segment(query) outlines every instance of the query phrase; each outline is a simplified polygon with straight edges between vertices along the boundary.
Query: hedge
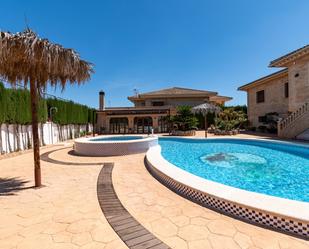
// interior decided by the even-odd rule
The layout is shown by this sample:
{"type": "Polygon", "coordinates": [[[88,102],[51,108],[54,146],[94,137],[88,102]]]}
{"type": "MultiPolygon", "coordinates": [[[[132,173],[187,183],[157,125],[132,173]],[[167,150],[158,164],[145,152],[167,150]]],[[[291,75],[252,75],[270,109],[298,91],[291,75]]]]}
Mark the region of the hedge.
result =
{"type": "MultiPolygon", "coordinates": [[[[39,121],[43,123],[47,121],[49,113],[50,107],[56,107],[58,111],[53,113],[52,118],[53,122],[57,123],[61,125],[72,124],[80,124],[93,123],[95,116],[95,109],[79,104],[69,101],[60,100],[55,98],[54,99],[48,98],[50,99],[40,99],[38,111],[39,121]]],[[[23,89],[17,89],[5,88],[3,84],[0,81],[0,124],[6,123],[9,124],[19,124],[24,125],[31,124],[30,94],[29,90],[23,89]]]]}
{"type": "Polygon", "coordinates": [[[56,99],[49,98],[47,101],[48,110],[53,107],[57,107],[57,111],[52,110],[52,121],[56,123],[61,125],[70,124],[80,124],[93,123],[93,119],[95,115],[95,110],[88,107],[84,105],[77,104],[71,101],[67,101],[56,99]]]}

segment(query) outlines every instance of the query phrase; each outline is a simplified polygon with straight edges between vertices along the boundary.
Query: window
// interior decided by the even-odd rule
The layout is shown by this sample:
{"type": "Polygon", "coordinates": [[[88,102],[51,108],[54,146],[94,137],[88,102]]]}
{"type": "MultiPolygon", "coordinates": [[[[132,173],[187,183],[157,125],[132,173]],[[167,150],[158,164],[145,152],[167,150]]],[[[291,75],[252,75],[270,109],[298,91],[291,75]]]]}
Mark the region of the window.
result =
{"type": "Polygon", "coordinates": [[[258,118],[258,122],[263,123],[265,123],[267,121],[267,117],[265,116],[259,116],[258,118]]]}
{"type": "Polygon", "coordinates": [[[164,106],[164,102],[162,101],[155,101],[151,103],[153,104],[151,105],[156,106],[164,106]]]}
{"type": "Polygon", "coordinates": [[[286,83],[284,85],[284,90],[285,98],[288,98],[289,96],[289,85],[290,84],[286,83]]]}
{"type": "Polygon", "coordinates": [[[257,103],[261,103],[265,102],[265,95],[264,90],[260,90],[262,91],[258,91],[256,94],[256,101],[257,103]]]}

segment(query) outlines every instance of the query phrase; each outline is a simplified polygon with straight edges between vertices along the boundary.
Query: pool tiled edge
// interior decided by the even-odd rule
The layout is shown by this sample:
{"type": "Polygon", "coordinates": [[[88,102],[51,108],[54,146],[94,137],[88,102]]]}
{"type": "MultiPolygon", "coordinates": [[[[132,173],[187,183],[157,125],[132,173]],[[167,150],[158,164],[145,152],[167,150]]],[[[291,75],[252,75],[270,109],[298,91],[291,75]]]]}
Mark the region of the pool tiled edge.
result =
{"type": "MultiPolygon", "coordinates": [[[[151,174],[159,181],[167,187],[178,194],[198,204],[211,209],[227,215],[244,221],[249,223],[258,225],[269,229],[274,230],[298,237],[309,241],[309,222],[291,217],[284,216],[276,213],[268,212],[237,203],[224,199],[218,197],[199,190],[181,182],[176,180],[158,169],[154,163],[149,161],[149,153],[148,151],[145,161],[146,167],[151,174]]],[[[161,155],[156,154],[156,158],[161,155]]]]}
{"type": "Polygon", "coordinates": [[[105,163],[100,172],[97,183],[97,194],[99,203],[102,210],[107,220],[111,226],[125,244],[131,249],[168,249],[169,247],[151,233],[145,228],[127,211],[118,198],[115,192],[112,181],[112,172],[114,165],[113,163],[105,163]]]}

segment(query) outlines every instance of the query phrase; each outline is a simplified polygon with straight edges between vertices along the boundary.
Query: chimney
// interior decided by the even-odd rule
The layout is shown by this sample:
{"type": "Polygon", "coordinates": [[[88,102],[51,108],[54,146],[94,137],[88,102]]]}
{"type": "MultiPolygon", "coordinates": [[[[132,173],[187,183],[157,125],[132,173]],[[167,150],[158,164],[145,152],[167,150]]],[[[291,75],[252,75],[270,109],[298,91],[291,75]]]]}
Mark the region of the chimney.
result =
{"type": "Polygon", "coordinates": [[[99,94],[99,110],[102,111],[105,109],[105,95],[104,91],[100,91],[99,94]]]}

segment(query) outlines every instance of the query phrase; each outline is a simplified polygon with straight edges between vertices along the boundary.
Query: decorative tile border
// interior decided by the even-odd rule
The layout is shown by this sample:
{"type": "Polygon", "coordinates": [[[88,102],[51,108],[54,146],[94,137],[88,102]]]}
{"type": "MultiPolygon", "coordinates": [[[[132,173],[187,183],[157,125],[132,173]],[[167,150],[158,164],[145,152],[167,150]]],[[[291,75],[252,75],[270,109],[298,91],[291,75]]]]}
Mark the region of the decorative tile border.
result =
{"type": "Polygon", "coordinates": [[[198,190],[181,183],[166,175],[157,169],[145,157],[145,165],[148,170],[158,181],[176,193],[200,205],[221,213],[246,222],[291,235],[307,240],[309,240],[309,224],[302,221],[294,220],[290,218],[274,214],[244,206],[221,199],[198,190]]]}
{"type": "Polygon", "coordinates": [[[127,246],[132,249],[169,249],[169,247],[157,238],[140,224],[125,208],[122,204],[118,198],[113,186],[112,179],[112,172],[114,165],[113,163],[104,163],[98,178],[97,185],[97,193],[100,206],[107,220],[111,226],[118,235],[127,246]]]}

